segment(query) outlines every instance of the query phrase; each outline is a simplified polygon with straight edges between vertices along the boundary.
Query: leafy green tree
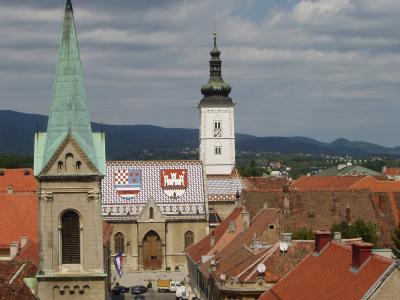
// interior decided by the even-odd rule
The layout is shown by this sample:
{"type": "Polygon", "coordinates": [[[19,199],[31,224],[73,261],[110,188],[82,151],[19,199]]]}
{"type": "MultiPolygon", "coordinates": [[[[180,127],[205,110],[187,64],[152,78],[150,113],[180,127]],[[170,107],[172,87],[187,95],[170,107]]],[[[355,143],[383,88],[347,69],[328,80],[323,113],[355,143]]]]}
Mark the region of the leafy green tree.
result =
{"type": "Polygon", "coordinates": [[[30,156],[17,155],[9,154],[0,154],[0,168],[31,168],[33,165],[33,158],[30,156]]]}
{"type": "Polygon", "coordinates": [[[288,232],[292,232],[292,239],[295,240],[312,240],[314,239],[314,235],[311,229],[305,228],[300,228],[298,229],[288,230],[288,232]]]}
{"type": "Polygon", "coordinates": [[[331,228],[331,232],[335,232],[337,231],[341,232],[343,238],[352,238],[361,237],[364,242],[373,243],[371,244],[376,245],[377,239],[376,229],[376,225],[370,222],[367,222],[361,219],[357,219],[354,223],[350,224],[346,223],[347,222],[342,222],[338,224],[333,224],[331,228]]]}
{"type": "Polygon", "coordinates": [[[392,241],[393,239],[394,245],[392,247],[392,251],[396,258],[400,259],[400,228],[396,228],[392,236],[392,241]]]}

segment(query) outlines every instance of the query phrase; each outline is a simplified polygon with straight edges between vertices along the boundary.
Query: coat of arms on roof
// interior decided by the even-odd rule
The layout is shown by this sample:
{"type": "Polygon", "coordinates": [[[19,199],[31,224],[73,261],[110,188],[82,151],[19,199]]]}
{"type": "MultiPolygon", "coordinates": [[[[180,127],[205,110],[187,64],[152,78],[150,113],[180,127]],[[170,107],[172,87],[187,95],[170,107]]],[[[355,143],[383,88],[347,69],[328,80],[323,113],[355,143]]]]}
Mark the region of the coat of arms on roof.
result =
{"type": "Polygon", "coordinates": [[[161,187],[167,196],[175,198],[182,196],[185,192],[188,186],[187,169],[165,169],[160,171],[161,175],[161,187]]]}
{"type": "Polygon", "coordinates": [[[140,192],[141,182],[141,170],[133,169],[129,169],[127,170],[117,170],[114,174],[114,187],[119,196],[125,199],[131,199],[140,192]]]}

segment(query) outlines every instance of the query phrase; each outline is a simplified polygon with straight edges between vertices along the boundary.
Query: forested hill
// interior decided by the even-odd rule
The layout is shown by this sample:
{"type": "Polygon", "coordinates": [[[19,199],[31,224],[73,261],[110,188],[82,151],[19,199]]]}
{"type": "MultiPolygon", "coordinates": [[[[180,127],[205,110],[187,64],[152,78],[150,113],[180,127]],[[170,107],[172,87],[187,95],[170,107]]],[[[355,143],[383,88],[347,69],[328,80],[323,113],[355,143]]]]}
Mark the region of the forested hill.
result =
{"type": "MultiPolygon", "coordinates": [[[[198,129],[169,128],[147,125],[111,125],[92,123],[93,131],[102,131],[106,133],[107,158],[115,160],[134,159],[142,159],[144,150],[154,154],[154,158],[194,158],[198,156],[193,151],[199,146],[198,129]]],[[[302,137],[259,137],[237,133],[236,147],[238,151],[267,152],[294,153],[350,155],[391,155],[400,156],[400,147],[389,148],[361,141],[349,141],[345,139],[338,139],[331,143],[324,143],[313,139],[302,137]]],[[[7,153],[33,155],[34,132],[39,131],[46,131],[47,117],[42,115],[22,113],[8,110],[0,110],[0,153],[7,153]]]]}

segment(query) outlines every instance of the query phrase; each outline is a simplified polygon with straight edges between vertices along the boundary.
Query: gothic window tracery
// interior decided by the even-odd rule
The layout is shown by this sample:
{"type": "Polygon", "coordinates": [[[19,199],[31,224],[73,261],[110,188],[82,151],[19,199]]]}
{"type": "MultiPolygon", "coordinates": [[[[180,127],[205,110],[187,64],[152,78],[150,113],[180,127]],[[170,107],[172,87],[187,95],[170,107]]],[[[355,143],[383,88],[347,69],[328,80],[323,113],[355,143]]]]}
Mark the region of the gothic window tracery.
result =
{"type": "Polygon", "coordinates": [[[193,244],[194,240],[194,234],[193,232],[189,230],[190,231],[186,231],[184,235],[185,247],[184,247],[185,249],[192,244],[193,244]]]}
{"type": "Polygon", "coordinates": [[[123,253],[125,252],[125,248],[124,235],[120,232],[119,232],[114,235],[114,247],[115,253],[123,253]]]}

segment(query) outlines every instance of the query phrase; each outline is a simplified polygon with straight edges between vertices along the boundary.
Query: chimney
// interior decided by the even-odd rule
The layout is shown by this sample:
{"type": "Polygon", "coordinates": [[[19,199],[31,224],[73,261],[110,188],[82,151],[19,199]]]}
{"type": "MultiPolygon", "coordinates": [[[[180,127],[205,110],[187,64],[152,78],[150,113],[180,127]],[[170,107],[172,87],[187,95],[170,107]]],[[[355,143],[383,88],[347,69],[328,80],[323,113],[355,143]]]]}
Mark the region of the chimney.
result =
{"type": "Polygon", "coordinates": [[[292,240],[292,233],[287,232],[283,232],[282,234],[281,232],[281,241],[287,243],[287,244],[291,244],[292,240]]]}
{"type": "Polygon", "coordinates": [[[212,248],[215,244],[215,237],[213,234],[211,237],[210,235],[210,240],[211,246],[212,248]]]}
{"type": "Polygon", "coordinates": [[[331,232],[329,231],[321,230],[318,230],[314,231],[315,236],[315,240],[314,255],[319,255],[320,253],[323,249],[331,240],[331,232]]]}
{"type": "Polygon", "coordinates": [[[21,237],[20,239],[21,249],[25,247],[28,243],[28,238],[26,237],[21,237]]]}
{"type": "Polygon", "coordinates": [[[371,256],[372,248],[372,244],[363,242],[356,242],[352,244],[352,266],[351,270],[356,273],[359,269],[367,259],[371,256]]]}
{"type": "Polygon", "coordinates": [[[228,232],[232,233],[235,232],[236,228],[236,223],[233,221],[229,221],[228,228],[228,232]]]}
{"type": "Polygon", "coordinates": [[[341,241],[341,232],[334,232],[334,238],[333,236],[334,241],[340,243],[341,241]]]}
{"type": "Polygon", "coordinates": [[[235,205],[236,207],[240,207],[242,204],[241,198],[242,198],[240,193],[238,189],[235,196],[235,203],[236,201],[235,205]]]}
{"type": "Polygon", "coordinates": [[[12,242],[10,245],[10,258],[13,259],[14,259],[15,256],[18,255],[19,250],[19,246],[18,242],[12,242]]]}
{"type": "Polygon", "coordinates": [[[242,220],[242,231],[246,231],[248,229],[250,221],[249,213],[248,212],[244,210],[241,214],[242,220]]]}

